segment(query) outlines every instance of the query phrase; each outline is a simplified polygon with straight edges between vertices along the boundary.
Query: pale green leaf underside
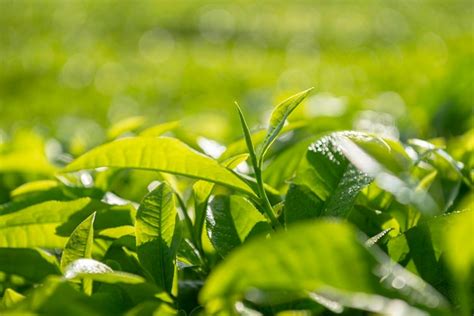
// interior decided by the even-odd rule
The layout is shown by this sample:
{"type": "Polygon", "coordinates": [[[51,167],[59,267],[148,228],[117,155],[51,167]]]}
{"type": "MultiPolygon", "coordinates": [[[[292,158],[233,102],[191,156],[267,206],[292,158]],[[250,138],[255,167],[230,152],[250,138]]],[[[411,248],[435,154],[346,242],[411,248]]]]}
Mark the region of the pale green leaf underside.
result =
{"type": "Polygon", "coordinates": [[[74,279],[88,279],[94,281],[111,284],[121,283],[128,284],[137,284],[146,282],[143,277],[133,274],[125,272],[119,271],[110,271],[112,272],[96,273],[78,273],[74,279]]]}
{"type": "Polygon", "coordinates": [[[148,137],[132,137],[118,140],[98,147],[88,152],[77,159],[67,166],[63,171],[67,172],[104,167],[129,168],[154,170],[181,175],[213,182],[234,188],[240,191],[253,194],[253,192],[250,187],[231,171],[221,165],[216,161],[194,150],[180,141],[176,139],[165,137],[152,138],[148,137]]]}
{"type": "Polygon", "coordinates": [[[64,276],[67,280],[85,279],[112,284],[118,283],[135,284],[146,282],[144,278],[140,276],[120,271],[115,271],[105,264],[101,262],[91,259],[78,259],[69,264],[65,271],[64,276]]]}

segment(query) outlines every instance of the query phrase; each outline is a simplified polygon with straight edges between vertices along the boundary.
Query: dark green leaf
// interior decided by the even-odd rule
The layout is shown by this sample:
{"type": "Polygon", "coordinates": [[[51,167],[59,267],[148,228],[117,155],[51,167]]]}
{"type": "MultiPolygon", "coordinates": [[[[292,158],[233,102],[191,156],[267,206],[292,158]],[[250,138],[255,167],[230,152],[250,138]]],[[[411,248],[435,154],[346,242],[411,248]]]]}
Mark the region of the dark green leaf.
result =
{"type": "Polygon", "coordinates": [[[256,234],[262,232],[271,232],[271,227],[266,221],[265,217],[248,201],[242,197],[233,195],[229,196],[218,195],[214,197],[208,208],[206,226],[209,238],[219,254],[224,257],[234,248],[242,244],[249,235],[256,234]]]}
{"type": "Polygon", "coordinates": [[[141,264],[149,271],[158,285],[169,292],[171,292],[175,270],[174,264],[176,259],[177,247],[177,229],[179,229],[179,221],[175,203],[174,193],[168,184],[162,183],[145,197],[141,203],[137,213],[136,225],[136,231],[137,253],[141,264]]]}
{"type": "MultiPolygon", "coordinates": [[[[201,180],[198,181],[193,184],[193,194],[195,205],[195,214],[194,229],[195,239],[201,244],[201,238],[206,212],[207,203],[210,196],[214,188],[214,183],[201,180]]],[[[229,158],[222,163],[225,167],[233,169],[248,158],[249,154],[241,154],[234,157],[229,158]]]]}
{"type": "Polygon", "coordinates": [[[94,233],[93,226],[94,221],[96,213],[93,213],[80,224],[76,228],[72,233],[67,242],[64,248],[61,259],[60,265],[62,271],[65,271],[66,267],[74,261],[81,258],[91,258],[92,254],[92,246],[94,233]]]}
{"type": "Polygon", "coordinates": [[[370,183],[372,179],[361,172],[350,163],[344,156],[337,144],[337,140],[334,136],[330,135],[324,137],[310,145],[293,181],[295,185],[291,186],[288,194],[289,198],[286,203],[285,208],[287,223],[290,223],[295,220],[323,216],[347,217],[351,210],[356,197],[362,189],[370,183]]]}
{"type": "Polygon", "coordinates": [[[61,274],[55,257],[44,250],[32,248],[0,248],[0,271],[10,274],[15,274],[25,278],[27,280],[33,282],[39,282],[49,275],[61,274]]]}

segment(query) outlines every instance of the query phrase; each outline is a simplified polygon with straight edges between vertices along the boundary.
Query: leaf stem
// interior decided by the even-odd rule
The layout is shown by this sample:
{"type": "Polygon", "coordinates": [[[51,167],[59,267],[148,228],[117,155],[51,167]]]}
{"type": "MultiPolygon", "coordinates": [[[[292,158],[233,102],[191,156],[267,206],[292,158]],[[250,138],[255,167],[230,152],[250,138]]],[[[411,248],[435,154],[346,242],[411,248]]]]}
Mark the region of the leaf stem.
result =
{"type": "Polygon", "coordinates": [[[187,208],[183,200],[179,194],[175,193],[176,196],[181,209],[182,209],[183,214],[187,228],[189,231],[192,242],[194,246],[197,250],[199,258],[205,269],[208,269],[208,265],[205,253],[203,249],[201,240],[202,236],[202,225],[197,231],[195,230],[191,219],[188,213],[187,208]]]}
{"type": "Polygon", "coordinates": [[[269,200],[265,190],[260,167],[259,166],[255,167],[254,166],[254,171],[257,182],[257,184],[259,196],[263,203],[263,207],[266,214],[269,218],[271,222],[274,229],[280,228],[281,224],[277,218],[277,217],[269,200]]]}
{"type": "Polygon", "coordinates": [[[184,202],[179,194],[175,192],[175,197],[176,195],[179,204],[182,211],[182,215],[186,224],[187,228],[192,236],[194,237],[193,226],[191,219],[187,211],[187,208],[184,202]]]}
{"type": "Polygon", "coordinates": [[[261,171],[261,161],[257,160],[257,156],[255,150],[252,140],[249,128],[244,116],[237,102],[235,102],[238,112],[244,134],[244,136],[249,153],[251,162],[254,172],[257,183],[258,196],[262,205],[263,210],[270,221],[274,229],[282,226],[278,220],[269,200],[264,187],[261,171]]]}

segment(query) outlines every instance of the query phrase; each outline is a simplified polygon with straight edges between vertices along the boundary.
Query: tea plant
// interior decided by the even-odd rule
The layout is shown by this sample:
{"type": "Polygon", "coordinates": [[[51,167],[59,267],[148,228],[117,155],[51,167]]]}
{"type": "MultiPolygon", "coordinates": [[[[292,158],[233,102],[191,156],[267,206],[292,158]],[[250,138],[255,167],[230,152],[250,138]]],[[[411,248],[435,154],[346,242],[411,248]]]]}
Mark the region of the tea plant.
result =
{"type": "Polygon", "coordinates": [[[31,133],[20,133],[0,147],[0,187],[9,200],[0,206],[0,285],[2,314],[91,315],[285,315],[372,314],[405,315],[470,315],[473,307],[474,215],[472,211],[473,157],[474,138],[472,132],[443,144],[439,139],[432,142],[416,139],[403,143],[396,139],[363,132],[322,129],[312,120],[285,123],[292,112],[312,90],[294,95],[274,108],[266,131],[250,131],[241,108],[236,106],[244,138],[228,145],[218,159],[202,153],[194,138],[182,134],[179,138],[161,136],[178,128],[176,121],[140,130],[141,121],[129,120],[111,128],[109,136],[116,139],[92,149],[70,162],[67,153],[58,151],[51,158],[44,155],[42,139],[31,133]]]}

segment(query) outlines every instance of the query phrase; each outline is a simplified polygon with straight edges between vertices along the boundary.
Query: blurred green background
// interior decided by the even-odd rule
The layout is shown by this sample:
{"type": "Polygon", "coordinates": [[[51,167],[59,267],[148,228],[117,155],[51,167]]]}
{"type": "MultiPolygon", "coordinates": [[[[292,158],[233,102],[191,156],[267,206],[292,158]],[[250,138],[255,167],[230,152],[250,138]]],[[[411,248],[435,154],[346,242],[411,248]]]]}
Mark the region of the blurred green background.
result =
{"type": "Polygon", "coordinates": [[[126,1],[80,0],[52,1],[0,0],[0,136],[24,126],[34,126],[45,133],[66,140],[80,135],[92,144],[105,140],[105,128],[125,117],[143,115],[152,123],[181,119],[188,131],[223,141],[229,141],[241,135],[233,102],[237,100],[248,115],[252,127],[262,124],[272,106],[291,94],[312,86],[316,88],[312,96],[296,113],[296,117],[325,117],[342,121],[345,128],[376,129],[378,125],[393,126],[393,133],[401,138],[450,136],[462,134],[473,125],[473,19],[474,3],[469,1],[329,1],[126,1]]]}

